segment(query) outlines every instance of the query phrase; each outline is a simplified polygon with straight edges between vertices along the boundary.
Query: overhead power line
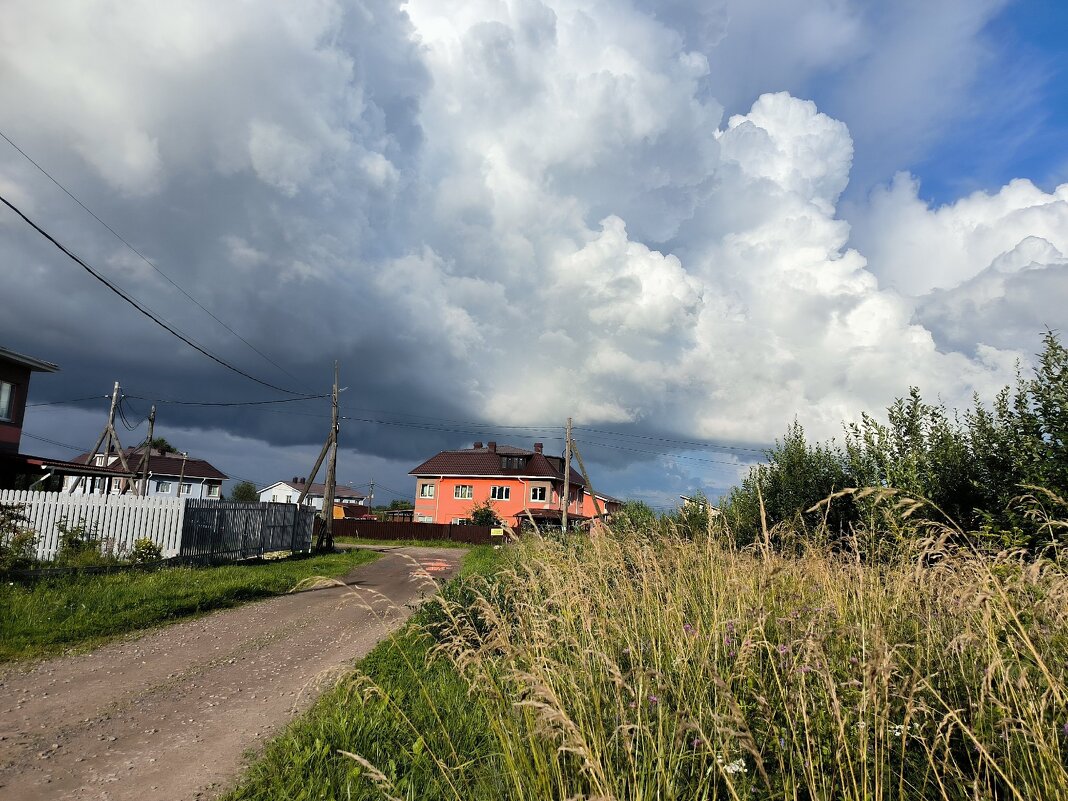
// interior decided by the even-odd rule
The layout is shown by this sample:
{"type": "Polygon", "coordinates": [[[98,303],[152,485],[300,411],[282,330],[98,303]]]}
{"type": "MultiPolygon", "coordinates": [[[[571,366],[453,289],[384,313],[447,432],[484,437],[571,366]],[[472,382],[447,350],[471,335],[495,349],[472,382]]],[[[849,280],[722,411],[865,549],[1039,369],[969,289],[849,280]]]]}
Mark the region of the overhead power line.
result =
{"type": "Polygon", "coordinates": [[[203,355],[229,370],[270,389],[293,395],[301,394],[258,378],[216,356],[190,339],[112,283],[84,261],[70,251],[7,199],[0,194],[0,200],[35,230],[102,284],[155,323],[203,355]]]}
{"type": "Polygon", "coordinates": [[[295,380],[298,380],[290,372],[266,355],[207,308],[172,279],[112,227],[89,208],[37,162],[24,151],[5,134],[0,130],[0,136],[47,178],[150,267],[198,307],[224,328],[270,364],[295,380]]]}
{"type": "Polygon", "coordinates": [[[601,434],[674,444],[695,447],[703,447],[716,449],[746,451],[764,454],[766,449],[754,448],[750,447],[722,444],[710,441],[689,441],[649,435],[645,435],[579,426],[574,426],[575,430],[601,434]]]}
{"type": "Polygon", "coordinates": [[[22,436],[75,451],[80,453],[85,451],[82,446],[77,446],[43,437],[24,431],[22,431],[22,436]]]}
{"type": "Polygon", "coordinates": [[[64,400],[26,404],[26,408],[73,404],[85,401],[107,399],[108,395],[96,395],[92,396],[87,396],[79,398],[64,400]]]}
{"type": "Polygon", "coordinates": [[[683,455],[674,453],[670,451],[660,451],[637,449],[624,446],[586,440],[585,442],[579,440],[579,444],[587,444],[593,447],[602,447],[631,452],[655,455],[668,456],[672,458],[701,462],[727,465],[735,467],[746,467],[747,463],[710,459],[683,455]]]}
{"type": "Polygon", "coordinates": [[[331,397],[326,394],[317,394],[298,397],[269,400],[247,401],[217,402],[177,400],[164,399],[132,395],[125,395],[124,397],[156,403],[205,407],[223,407],[252,406],[287,403],[331,397]]]}

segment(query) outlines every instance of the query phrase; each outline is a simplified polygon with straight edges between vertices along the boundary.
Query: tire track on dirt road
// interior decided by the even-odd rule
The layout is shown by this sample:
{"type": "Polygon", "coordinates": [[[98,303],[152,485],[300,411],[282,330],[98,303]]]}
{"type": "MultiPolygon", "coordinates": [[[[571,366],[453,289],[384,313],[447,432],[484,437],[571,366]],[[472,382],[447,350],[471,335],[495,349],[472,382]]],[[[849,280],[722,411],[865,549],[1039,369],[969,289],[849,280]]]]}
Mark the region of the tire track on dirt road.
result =
{"type": "Polygon", "coordinates": [[[228,788],[240,773],[247,749],[255,750],[297,714],[309,706],[328,682],[404,621],[433,588],[426,576],[439,581],[455,575],[464,552],[458,548],[382,548],[382,558],[354,570],[344,579],[347,586],[309,590],[221,611],[106,645],[88,653],[54,658],[24,668],[15,665],[0,672],[0,799],[27,801],[67,799],[113,801],[185,801],[212,798],[228,788]]]}

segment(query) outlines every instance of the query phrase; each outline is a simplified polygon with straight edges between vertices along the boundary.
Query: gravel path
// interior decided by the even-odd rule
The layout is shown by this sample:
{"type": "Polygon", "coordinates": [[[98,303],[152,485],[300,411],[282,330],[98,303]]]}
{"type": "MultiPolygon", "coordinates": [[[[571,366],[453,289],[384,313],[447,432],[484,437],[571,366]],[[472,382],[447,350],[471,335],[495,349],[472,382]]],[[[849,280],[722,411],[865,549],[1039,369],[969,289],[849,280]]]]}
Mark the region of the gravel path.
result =
{"type": "Polygon", "coordinates": [[[426,576],[441,580],[455,573],[464,552],[456,548],[382,548],[379,560],[359,567],[344,579],[348,587],[335,586],[283,596],[172,625],[83,654],[50,659],[27,668],[10,667],[0,673],[0,798],[22,801],[73,799],[168,801],[213,798],[229,787],[239,774],[246,750],[256,749],[296,714],[309,706],[330,679],[372,648],[388,631],[397,628],[433,587],[426,576]]]}

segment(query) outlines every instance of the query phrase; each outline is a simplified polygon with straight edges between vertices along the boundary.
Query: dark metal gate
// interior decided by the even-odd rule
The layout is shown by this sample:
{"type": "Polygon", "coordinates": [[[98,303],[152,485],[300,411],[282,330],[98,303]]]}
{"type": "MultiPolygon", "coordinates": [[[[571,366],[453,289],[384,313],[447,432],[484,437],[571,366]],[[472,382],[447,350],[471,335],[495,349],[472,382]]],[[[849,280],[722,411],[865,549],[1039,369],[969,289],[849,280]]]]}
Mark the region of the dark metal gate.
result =
{"type": "Polygon", "coordinates": [[[185,507],[179,556],[206,560],[231,561],[261,556],[265,553],[281,551],[299,552],[311,550],[313,526],[316,510],[310,507],[284,503],[245,503],[204,500],[188,500],[185,507]]]}

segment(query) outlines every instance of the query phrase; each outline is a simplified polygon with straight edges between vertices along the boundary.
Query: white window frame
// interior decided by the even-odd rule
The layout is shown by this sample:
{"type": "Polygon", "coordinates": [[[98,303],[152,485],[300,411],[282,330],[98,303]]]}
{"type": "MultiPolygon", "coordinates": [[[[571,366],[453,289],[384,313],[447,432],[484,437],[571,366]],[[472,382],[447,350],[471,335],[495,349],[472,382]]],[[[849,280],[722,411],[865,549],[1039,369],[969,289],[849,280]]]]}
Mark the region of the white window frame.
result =
{"type": "Polygon", "coordinates": [[[188,496],[191,494],[192,488],[192,482],[183,482],[179,487],[179,497],[188,496]]]}
{"type": "Polygon", "coordinates": [[[220,494],[220,485],[216,484],[207,485],[206,494],[208,498],[218,498],[220,494]]]}
{"type": "Polygon", "coordinates": [[[506,485],[493,485],[491,487],[490,496],[491,500],[498,500],[505,501],[510,500],[510,491],[511,487],[506,485]]]}
{"type": "Polygon", "coordinates": [[[10,382],[4,381],[0,381],[0,421],[9,422],[13,422],[14,418],[14,403],[16,391],[16,385],[10,382]]]}
{"type": "Polygon", "coordinates": [[[419,498],[429,498],[431,499],[435,497],[435,484],[432,482],[421,482],[419,490],[419,498]]]}
{"type": "Polygon", "coordinates": [[[451,522],[454,525],[462,525],[466,523],[467,519],[463,517],[454,517],[451,522]]]}
{"type": "Polygon", "coordinates": [[[548,494],[546,486],[531,486],[531,501],[544,502],[547,500],[548,494]]]}
{"type": "Polygon", "coordinates": [[[160,480],[161,481],[157,481],[157,486],[156,490],[157,494],[170,494],[171,490],[172,482],[160,480]]]}
{"type": "Polygon", "coordinates": [[[465,484],[457,484],[454,488],[454,499],[461,500],[469,500],[473,499],[473,485],[465,484]]]}
{"type": "Polygon", "coordinates": [[[415,522],[422,523],[433,523],[433,518],[429,515],[420,514],[415,516],[415,522]]]}

